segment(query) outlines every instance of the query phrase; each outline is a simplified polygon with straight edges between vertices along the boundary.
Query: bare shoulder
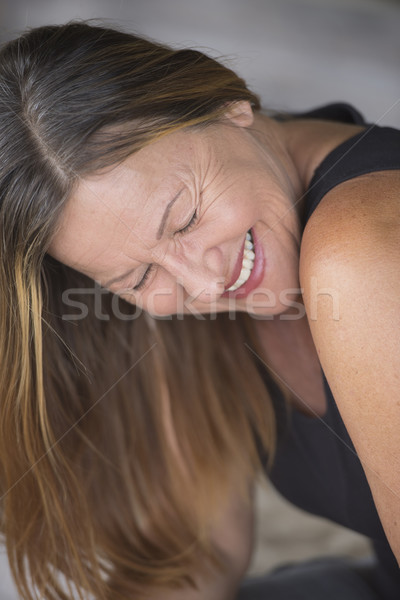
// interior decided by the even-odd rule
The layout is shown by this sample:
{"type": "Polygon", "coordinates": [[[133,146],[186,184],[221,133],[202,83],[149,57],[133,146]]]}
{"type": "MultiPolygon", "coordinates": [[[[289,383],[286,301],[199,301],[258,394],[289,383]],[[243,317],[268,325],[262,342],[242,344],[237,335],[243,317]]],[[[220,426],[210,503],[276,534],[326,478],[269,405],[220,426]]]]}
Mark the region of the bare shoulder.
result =
{"type": "Polygon", "coordinates": [[[321,202],[308,222],[302,241],[300,259],[300,281],[305,306],[316,349],[328,371],[340,353],[344,356],[352,351],[356,353],[363,350],[355,342],[362,335],[376,335],[393,326],[400,313],[400,171],[382,171],[353,179],[334,188],[321,202]]]}
{"type": "Polygon", "coordinates": [[[302,239],[300,259],[300,278],[303,286],[309,286],[311,276],[334,269],[336,273],[339,268],[343,269],[343,276],[347,268],[352,271],[358,267],[363,269],[391,258],[396,261],[400,256],[400,169],[366,174],[342,183],[331,190],[322,200],[307,223],[302,239]]]}
{"type": "Polygon", "coordinates": [[[313,340],[323,369],[344,422],[359,456],[372,492],[376,506],[391,547],[400,564],[400,412],[399,380],[400,366],[400,347],[399,342],[400,318],[400,171],[387,171],[360,177],[340,185],[326,196],[310,220],[304,235],[304,245],[301,251],[301,286],[313,340]]]}

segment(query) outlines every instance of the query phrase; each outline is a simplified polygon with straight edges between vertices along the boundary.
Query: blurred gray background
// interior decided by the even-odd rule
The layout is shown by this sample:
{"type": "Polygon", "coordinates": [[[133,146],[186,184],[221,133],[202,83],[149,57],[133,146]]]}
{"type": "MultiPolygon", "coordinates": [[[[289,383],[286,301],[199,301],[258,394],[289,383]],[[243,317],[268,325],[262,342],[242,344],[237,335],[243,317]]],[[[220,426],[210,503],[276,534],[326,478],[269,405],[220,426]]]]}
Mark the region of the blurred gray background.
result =
{"type": "MultiPolygon", "coordinates": [[[[250,87],[261,95],[265,108],[288,110],[302,110],[333,101],[346,101],[355,105],[370,122],[400,127],[400,2],[393,0],[114,0],[20,0],[8,1],[0,0],[0,41],[11,39],[26,28],[52,23],[61,23],[74,18],[99,18],[111,26],[116,23],[129,30],[178,47],[191,46],[221,58],[246,79],[250,87]]],[[[368,552],[368,546],[362,537],[292,508],[269,488],[260,486],[257,495],[256,547],[250,572],[262,572],[279,563],[327,554],[343,554],[362,555],[368,552]]],[[[8,572],[6,560],[3,553],[0,557],[0,600],[17,600],[8,572]]]]}
{"type": "Polygon", "coordinates": [[[354,104],[371,120],[385,124],[400,125],[400,34],[400,2],[392,0],[101,0],[0,0],[0,39],[9,39],[25,28],[50,23],[59,23],[75,18],[100,18],[110,23],[122,24],[125,28],[177,46],[194,46],[226,59],[261,96],[266,107],[298,110],[334,100],[345,100],[354,104]]]}

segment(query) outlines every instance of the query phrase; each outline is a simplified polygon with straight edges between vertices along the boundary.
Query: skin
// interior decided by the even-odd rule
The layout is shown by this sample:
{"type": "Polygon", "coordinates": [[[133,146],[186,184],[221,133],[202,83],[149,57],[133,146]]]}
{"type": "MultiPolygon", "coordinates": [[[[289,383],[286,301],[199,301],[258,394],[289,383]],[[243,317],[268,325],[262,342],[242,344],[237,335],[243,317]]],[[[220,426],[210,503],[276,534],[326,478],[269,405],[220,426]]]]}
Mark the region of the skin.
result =
{"type": "MultiPolygon", "coordinates": [[[[265,340],[265,358],[293,391],[293,403],[304,396],[314,415],[324,413],[325,402],[320,373],[322,367],[366,473],[382,523],[396,557],[400,560],[400,417],[398,396],[400,364],[398,341],[400,307],[399,264],[400,215],[398,209],[399,172],[366,175],[337,186],[322,201],[302,233],[300,228],[301,200],[316,167],[335,146],[359,132],[362,127],[321,121],[277,123],[261,115],[253,115],[248,104],[242,101],[229,108],[225,121],[202,130],[184,130],[170,135],[141,150],[119,166],[81,181],[66,207],[49,251],[54,257],[103,284],[110,279],[134,268],[134,273],[109,289],[156,315],[176,314],[179,295],[190,302],[190,312],[205,313],[232,309],[232,300],[221,297],[231,277],[247,231],[252,227],[265,257],[265,267],[258,291],[274,292],[275,304],[250,306],[247,297],[234,300],[234,310],[247,311],[267,318],[257,322],[265,340]],[[292,321],[279,317],[295,313],[294,303],[280,301],[282,290],[301,289],[303,295],[293,293],[291,300],[303,301],[308,314],[313,310],[313,276],[321,288],[334,288],[340,300],[340,319],[332,319],[331,307],[322,296],[318,304],[318,319],[309,320],[306,313],[292,321]],[[158,240],[156,234],[166,206],[180,192],[169,216],[164,235],[158,240]],[[140,292],[126,291],[139,282],[150,262],[157,266],[140,292]],[[199,219],[186,233],[176,233],[188,224],[196,208],[199,219]],[[371,365],[377,365],[385,394],[371,365]]],[[[208,587],[192,598],[232,598],[232,582],[214,584],[214,592],[208,587]]],[[[237,534],[248,548],[249,526],[237,534]]],[[[231,565],[246,564],[247,557],[237,558],[232,550],[231,565]]],[[[175,592],[170,599],[186,598],[186,591],[181,596],[175,592]]],[[[233,518],[231,526],[220,528],[227,532],[235,527],[233,518]]],[[[242,522],[252,522],[244,512],[242,522]]],[[[223,533],[217,536],[224,547],[223,533]]]]}
{"type": "Polygon", "coordinates": [[[400,565],[400,411],[399,388],[400,358],[399,338],[400,320],[400,257],[399,253],[400,231],[399,193],[400,185],[400,171],[383,171],[361,176],[342,184],[328,193],[309,221],[302,243],[300,271],[306,309],[310,306],[311,276],[317,276],[321,287],[334,288],[340,300],[339,318],[332,320],[330,303],[327,298],[321,298],[318,308],[318,318],[310,322],[314,343],[323,369],[342,417],[362,464],[384,529],[394,554],[400,565]]]}
{"type": "Polygon", "coordinates": [[[116,167],[81,180],[65,209],[59,227],[50,247],[50,253],[59,260],[87,275],[131,303],[136,304],[158,317],[179,313],[200,314],[224,311],[245,311],[257,316],[264,350],[264,358],[293,391],[292,401],[300,410],[321,414],[325,411],[325,399],[319,363],[302,302],[299,279],[299,264],[301,237],[300,217],[303,206],[302,198],[316,167],[328,152],[345,139],[357,133],[362,127],[321,121],[299,120],[280,123],[260,114],[254,115],[248,102],[239,102],[230,106],[222,123],[202,129],[187,129],[169,135],[141,150],[116,167]],[[257,286],[247,297],[229,298],[221,296],[232,280],[235,267],[241,260],[244,239],[249,228],[253,231],[265,260],[262,276],[257,286]],[[178,194],[178,198],[171,209],[160,240],[157,234],[166,207],[178,194]],[[131,290],[141,281],[149,263],[155,266],[142,290],[131,290]],[[108,286],[107,281],[133,269],[132,274],[108,286]],[[184,232],[180,231],[190,223],[195,209],[198,216],[192,227],[184,232]],[[292,316],[291,320],[278,319],[281,315],[292,316]],[[307,397],[307,407],[297,399],[307,397]]]}
{"type": "Polygon", "coordinates": [[[155,316],[165,316],[182,312],[199,314],[232,310],[271,316],[287,311],[299,293],[299,258],[301,231],[299,218],[302,208],[302,196],[321,157],[344,136],[355,135],[351,126],[330,136],[326,133],[333,125],[315,127],[307,122],[280,124],[262,115],[254,115],[247,101],[231,105],[223,122],[201,130],[187,129],[168,135],[141,150],[116,167],[81,180],[66,206],[49,251],[57,259],[85,274],[130,302],[140,306],[155,316]],[[265,261],[261,282],[249,297],[234,299],[221,296],[228,286],[242,253],[246,234],[252,227],[265,261]],[[161,239],[157,234],[166,206],[179,194],[178,198],[171,209],[161,239]],[[136,292],[133,288],[141,281],[150,263],[154,266],[144,287],[136,292]],[[119,282],[107,285],[108,281],[133,270],[119,282]],[[197,210],[197,219],[187,231],[183,231],[197,210]]]}
{"type": "Polygon", "coordinates": [[[50,252],[54,257],[97,281],[132,304],[137,304],[155,316],[165,316],[179,312],[199,315],[222,311],[246,311],[257,316],[266,361],[293,391],[291,402],[304,412],[324,414],[325,398],[319,363],[302,302],[299,279],[302,198],[316,167],[329,151],[362,127],[321,121],[300,120],[279,123],[261,114],[254,115],[248,102],[238,102],[230,107],[221,123],[204,129],[187,129],[167,136],[136,153],[116,167],[81,180],[66,206],[57,232],[52,241],[50,252]],[[236,264],[241,261],[244,238],[251,227],[265,260],[262,278],[249,296],[234,299],[221,296],[231,281],[236,264]],[[166,206],[179,194],[168,216],[163,234],[159,240],[157,234],[166,206]],[[150,263],[155,266],[143,289],[133,292],[132,287],[139,283],[150,263]],[[132,274],[108,286],[107,281],[133,269],[132,274]],[[197,220],[189,230],[179,233],[191,220],[195,209],[198,214],[197,220]],[[281,315],[295,317],[289,320],[278,319],[281,315]],[[299,401],[298,397],[307,399],[307,405],[299,401]]]}
{"type": "MultiPolygon", "coordinates": [[[[274,304],[254,311],[263,314],[278,314],[289,307],[278,299],[280,291],[299,287],[298,270],[300,239],[299,213],[303,203],[298,201],[306,184],[305,173],[300,173],[289,152],[283,129],[266,117],[253,115],[248,103],[242,102],[227,111],[225,122],[200,130],[185,130],[171,134],[143,149],[113,169],[81,180],[65,209],[58,231],[51,244],[50,254],[105,286],[108,281],[133,269],[133,273],[107,287],[128,301],[139,305],[153,315],[164,316],[181,312],[207,313],[225,311],[232,307],[232,299],[220,298],[230,280],[242,250],[246,232],[253,227],[265,256],[265,268],[259,288],[276,297],[274,304]],[[156,235],[166,207],[177,194],[181,194],[171,210],[161,240],[156,235]],[[132,290],[141,280],[149,264],[155,265],[144,288],[139,291],[132,290]],[[179,233],[190,221],[196,209],[198,219],[188,231],[179,233]]],[[[234,301],[234,310],[252,312],[252,305],[248,297],[234,301]]]]}
{"type": "Polygon", "coordinates": [[[304,412],[324,414],[325,398],[319,363],[302,302],[299,279],[299,264],[301,237],[300,217],[303,206],[302,198],[316,167],[328,152],[345,139],[359,132],[362,127],[321,121],[299,120],[280,123],[260,114],[254,114],[247,101],[230,105],[222,122],[204,129],[187,129],[169,135],[141,150],[116,167],[80,180],[63,213],[59,228],[52,241],[49,252],[57,259],[87,275],[131,303],[136,304],[155,316],[165,316],[179,312],[199,315],[223,311],[246,311],[257,316],[266,361],[293,391],[291,402],[304,412]],[[235,267],[241,260],[244,239],[249,228],[253,231],[265,260],[262,277],[257,286],[248,296],[234,299],[221,296],[232,280],[235,267]],[[165,222],[165,231],[159,240],[157,235],[166,207],[179,194],[165,222]],[[155,266],[141,291],[131,290],[141,280],[149,264],[155,266]],[[107,281],[132,270],[132,274],[108,286],[107,281]],[[196,209],[198,219],[187,231],[181,232],[190,222],[196,209]],[[306,406],[299,398],[307,398],[306,406]]]}

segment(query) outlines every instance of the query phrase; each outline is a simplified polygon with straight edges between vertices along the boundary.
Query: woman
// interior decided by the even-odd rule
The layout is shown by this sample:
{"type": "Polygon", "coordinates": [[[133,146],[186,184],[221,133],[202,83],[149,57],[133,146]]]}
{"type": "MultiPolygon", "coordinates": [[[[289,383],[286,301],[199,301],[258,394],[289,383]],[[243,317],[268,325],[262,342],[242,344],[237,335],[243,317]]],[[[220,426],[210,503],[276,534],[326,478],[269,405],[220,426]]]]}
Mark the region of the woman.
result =
{"type": "Polygon", "coordinates": [[[1,375],[1,443],[2,526],[12,571],[22,598],[63,598],[207,600],[277,598],[395,598],[400,588],[397,562],[400,556],[399,503],[398,319],[399,133],[391,128],[367,127],[358,111],[347,105],[333,105],[302,115],[264,115],[257,98],[233,72],[197,51],[171,49],[122,32],[81,23],[36,28],[4,46],[0,54],[1,100],[1,375]],[[366,565],[345,560],[314,562],[241,584],[251,552],[252,484],[262,467],[281,492],[299,506],[369,535],[379,558],[366,565]]]}

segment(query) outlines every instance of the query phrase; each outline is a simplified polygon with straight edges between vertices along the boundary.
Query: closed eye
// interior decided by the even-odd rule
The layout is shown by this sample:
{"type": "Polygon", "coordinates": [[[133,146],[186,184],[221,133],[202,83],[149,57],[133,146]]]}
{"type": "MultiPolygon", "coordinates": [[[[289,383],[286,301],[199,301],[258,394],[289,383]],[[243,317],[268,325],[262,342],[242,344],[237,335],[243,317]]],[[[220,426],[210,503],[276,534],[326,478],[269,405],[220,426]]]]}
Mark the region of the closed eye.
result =
{"type": "MultiPolygon", "coordinates": [[[[143,277],[141,281],[135,286],[130,289],[133,291],[139,291],[143,288],[151,273],[154,267],[151,263],[145,272],[143,277]]],[[[181,234],[185,233],[191,229],[197,221],[198,217],[197,210],[196,208],[189,222],[181,229],[175,232],[177,234],[181,234]]]]}
{"type": "Polygon", "coordinates": [[[137,291],[143,288],[154,266],[153,264],[150,264],[148,268],[146,270],[143,277],[139,283],[140,284],[138,284],[132,288],[132,290],[137,291]]]}
{"type": "Polygon", "coordinates": [[[190,220],[186,226],[176,232],[177,234],[181,234],[186,232],[196,223],[198,215],[197,214],[197,209],[196,209],[193,214],[190,220]]]}

